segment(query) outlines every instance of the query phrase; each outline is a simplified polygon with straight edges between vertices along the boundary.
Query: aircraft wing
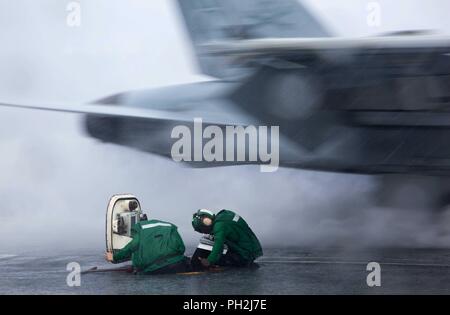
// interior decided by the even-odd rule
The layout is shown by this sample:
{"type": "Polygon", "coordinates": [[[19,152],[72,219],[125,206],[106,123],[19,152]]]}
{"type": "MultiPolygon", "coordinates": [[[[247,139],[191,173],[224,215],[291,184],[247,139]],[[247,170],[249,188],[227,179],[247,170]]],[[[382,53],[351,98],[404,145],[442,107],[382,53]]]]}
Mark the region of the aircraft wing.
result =
{"type": "Polygon", "coordinates": [[[117,106],[117,104],[99,104],[61,103],[57,104],[45,103],[36,103],[20,104],[0,102],[0,107],[6,107],[23,109],[40,110],[71,113],[86,114],[93,117],[97,116],[115,118],[145,119],[157,121],[168,122],[192,123],[195,118],[201,118],[203,123],[207,124],[224,125],[239,125],[246,126],[255,122],[243,115],[239,115],[231,111],[222,110],[219,108],[202,108],[202,110],[193,109],[175,110],[177,111],[163,110],[125,106],[117,106]]]}

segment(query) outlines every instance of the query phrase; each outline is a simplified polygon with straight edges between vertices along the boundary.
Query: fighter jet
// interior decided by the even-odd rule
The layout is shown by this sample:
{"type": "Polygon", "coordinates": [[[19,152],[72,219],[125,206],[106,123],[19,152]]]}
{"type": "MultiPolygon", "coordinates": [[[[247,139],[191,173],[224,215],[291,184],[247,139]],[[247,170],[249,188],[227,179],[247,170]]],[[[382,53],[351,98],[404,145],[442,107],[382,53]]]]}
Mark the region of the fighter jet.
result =
{"type": "MultiPolygon", "coordinates": [[[[201,118],[204,126],[279,126],[279,164],[284,167],[363,174],[406,174],[429,175],[439,178],[450,174],[450,90],[450,37],[419,31],[408,31],[379,36],[359,38],[336,37],[297,0],[268,1],[264,0],[228,1],[178,0],[180,10],[191,38],[201,72],[215,79],[208,82],[181,85],[152,90],[129,91],[105,97],[88,104],[0,104],[10,106],[81,113],[86,114],[85,124],[87,133],[98,140],[134,148],[170,158],[174,139],[172,132],[176,126],[184,125],[193,130],[195,118],[201,118]]],[[[229,161],[209,161],[201,160],[185,161],[194,167],[208,167],[255,163],[245,159],[229,161]]]]}

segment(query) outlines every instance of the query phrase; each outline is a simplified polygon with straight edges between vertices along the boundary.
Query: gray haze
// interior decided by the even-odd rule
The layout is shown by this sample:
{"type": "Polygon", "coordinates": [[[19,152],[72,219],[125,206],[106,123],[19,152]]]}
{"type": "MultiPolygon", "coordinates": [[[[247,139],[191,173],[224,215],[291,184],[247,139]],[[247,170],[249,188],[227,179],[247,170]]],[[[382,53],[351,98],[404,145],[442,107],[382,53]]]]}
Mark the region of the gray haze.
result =
{"type": "MultiPolygon", "coordinates": [[[[395,209],[376,209],[369,203],[376,184],[371,177],[299,171],[282,169],[275,173],[261,174],[256,166],[197,170],[183,167],[178,164],[126,148],[102,144],[83,135],[82,116],[0,108],[0,194],[1,250],[16,251],[24,248],[54,246],[71,248],[91,246],[102,248],[104,241],[104,217],[108,198],[115,193],[130,192],[137,195],[150,216],[175,222],[188,243],[193,243],[197,238],[190,226],[191,215],[197,208],[234,209],[246,218],[265,245],[356,245],[450,246],[450,215],[446,213],[432,215],[426,211],[407,211],[395,209]]],[[[197,73],[193,55],[174,2],[165,0],[110,0],[82,1],[82,25],[78,28],[66,27],[66,6],[70,1],[56,0],[0,0],[0,100],[19,102],[23,101],[82,102],[124,90],[152,87],[210,79],[197,73]]],[[[447,35],[450,31],[450,23],[444,15],[450,11],[450,3],[446,0],[422,0],[382,1],[382,26],[370,29],[366,23],[367,0],[307,0],[307,5],[322,18],[327,25],[340,35],[359,36],[408,29],[439,29],[447,35]]]]}

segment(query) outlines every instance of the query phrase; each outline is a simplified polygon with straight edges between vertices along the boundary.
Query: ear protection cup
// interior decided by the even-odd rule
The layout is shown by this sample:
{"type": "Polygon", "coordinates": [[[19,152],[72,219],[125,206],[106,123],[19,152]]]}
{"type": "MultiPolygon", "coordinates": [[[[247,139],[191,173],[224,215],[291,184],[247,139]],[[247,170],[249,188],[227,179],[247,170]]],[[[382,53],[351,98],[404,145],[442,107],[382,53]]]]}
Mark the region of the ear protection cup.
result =
{"type": "Polygon", "coordinates": [[[212,224],[212,219],[208,217],[203,217],[202,221],[203,225],[207,226],[211,226],[212,224]]]}

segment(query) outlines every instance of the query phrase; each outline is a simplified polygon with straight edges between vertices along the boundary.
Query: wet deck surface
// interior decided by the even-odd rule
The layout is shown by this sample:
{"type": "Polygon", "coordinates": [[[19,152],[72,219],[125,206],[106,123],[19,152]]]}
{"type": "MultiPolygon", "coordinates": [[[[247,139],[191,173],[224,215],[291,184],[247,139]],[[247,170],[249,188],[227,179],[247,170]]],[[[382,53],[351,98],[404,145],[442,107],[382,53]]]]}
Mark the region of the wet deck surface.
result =
{"type": "Polygon", "coordinates": [[[0,254],[0,294],[30,294],[129,294],[450,294],[450,250],[436,249],[384,249],[357,251],[334,250],[310,250],[290,248],[288,249],[266,249],[264,257],[259,260],[260,268],[255,270],[229,270],[219,273],[188,275],[168,275],[150,276],[134,275],[122,272],[89,273],[81,275],[81,287],[69,287],[66,283],[67,274],[66,267],[69,262],[78,262],[84,270],[97,266],[108,269],[111,265],[104,262],[101,250],[97,251],[90,250],[82,255],[76,255],[66,252],[57,256],[54,252],[50,255],[27,253],[16,255],[4,253],[0,254]],[[368,273],[366,267],[369,262],[378,262],[381,266],[381,287],[368,287],[366,280],[368,273]]]}

